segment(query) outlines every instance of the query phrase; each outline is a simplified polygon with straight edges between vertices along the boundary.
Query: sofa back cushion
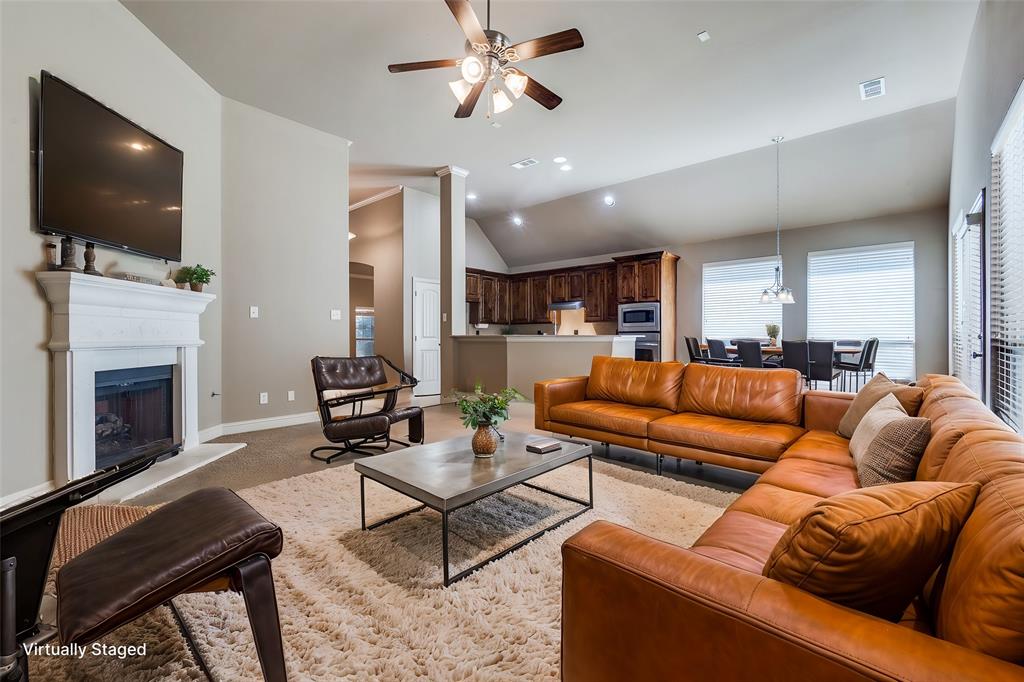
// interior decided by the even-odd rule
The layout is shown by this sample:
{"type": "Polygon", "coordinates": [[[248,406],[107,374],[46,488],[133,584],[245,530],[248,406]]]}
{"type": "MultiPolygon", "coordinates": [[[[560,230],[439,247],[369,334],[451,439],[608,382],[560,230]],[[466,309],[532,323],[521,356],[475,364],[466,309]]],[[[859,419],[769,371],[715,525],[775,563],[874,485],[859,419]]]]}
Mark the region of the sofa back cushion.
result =
{"type": "Polygon", "coordinates": [[[960,533],[944,576],[940,576],[938,598],[933,606],[935,631],[939,637],[1005,660],[1024,665],[1024,438],[1014,433],[1001,430],[977,430],[963,436],[951,450],[939,476],[943,480],[982,483],[982,487],[973,511],[960,533]]]}
{"type": "Polygon", "coordinates": [[[924,392],[921,388],[893,383],[884,373],[878,373],[862,388],[858,392],[839,425],[837,432],[845,438],[852,438],[859,423],[873,406],[886,395],[894,395],[909,416],[913,417],[917,416],[923,397],[924,392]]]}
{"type": "Polygon", "coordinates": [[[981,430],[991,430],[1012,431],[1009,427],[962,385],[943,384],[932,389],[926,397],[918,416],[931,420],[931,437],[919,464],[917,474],[917,480],[941,480],[939,475],[953,448],[965,434],[981,430]]]}
{"type": "Polygon", "coordinates": [[[644,362],[626,358],[593,356],[592,367],[586,390],[586,399],[591,400],[603,400],[641,406],[657,407],[672,410],[676,405],[685,368],[683,364],[676,362],[644,362]]]}
{"type": "Polygon", "coordinates": [[[782,423],[797,425],[801,424],[803,382],[800,372],[794,369],[762,369],[731,367],[691,363],[687,365],[676,412],[692,412],[748,421],[782,423]]]}

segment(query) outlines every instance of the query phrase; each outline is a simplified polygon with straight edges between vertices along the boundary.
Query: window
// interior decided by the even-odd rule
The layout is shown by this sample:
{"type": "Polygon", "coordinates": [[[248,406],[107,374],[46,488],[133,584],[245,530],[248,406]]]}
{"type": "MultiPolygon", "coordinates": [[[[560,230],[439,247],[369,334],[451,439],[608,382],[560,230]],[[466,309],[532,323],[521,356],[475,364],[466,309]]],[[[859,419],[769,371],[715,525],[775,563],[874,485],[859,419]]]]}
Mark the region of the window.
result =
{"type": "Polygon", "coordinates": [[[767,338],[766,325],[772,323],[782,326],[782,303],[760,304],[761,292],[773,282],[776,257],[768,257],[722,262],[707,263],[703,264],[702,289],[702,337],[727,340],[739,338],[767,338]]]}
{"type": "Polygon", "coordinates": [[[951,351],[952,373],[980,396],[984,394],[983,368],[984,328],[984,237],[981,221],[970,218],[984,213],[984,198],[980,195],[968,217],[961,214],[961,218],[953,232],[951,281],[952,285],[951,351]]]}
{"type": "Polygon", "coordinates": [[[913,242],[907,242],[808,253],[807,332],[809,339],[835,340],[879,338],[879,347],[874,368],[893,379],[910,380],[916,378],[915,357],[915,294],[913,242]]]}
{"type": "Polygon", "coordinates": [[[374,308],[357,307],[355,310],[355,323],[356,357],[365,357],[375,355],[374,346],[374,308]]]}
{"type": "Polygon", "coordinates": [[[996,138],[992,150],[992,174],[990,268],[990,397],[992,410],[1017,431],[1024,431],[1024,86],[1018,93],[996,138]]]}

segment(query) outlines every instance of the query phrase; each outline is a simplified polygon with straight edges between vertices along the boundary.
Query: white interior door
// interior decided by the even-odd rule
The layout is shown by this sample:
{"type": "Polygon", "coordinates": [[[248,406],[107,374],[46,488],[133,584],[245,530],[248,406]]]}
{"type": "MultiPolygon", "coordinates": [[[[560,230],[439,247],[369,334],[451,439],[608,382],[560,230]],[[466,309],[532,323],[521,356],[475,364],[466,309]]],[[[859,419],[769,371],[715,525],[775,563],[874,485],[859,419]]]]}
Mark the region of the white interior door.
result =
{"type": "Polygon", "coordinates": [[[964,218],[954,231],[953,237],[952,298],[952,372],[983,399],[985,392],[984,369],[985,328],[984,301],[984,228],[983,221],[984,209],[983,196],[978,199],[969,216],[964,218]]]}
{"type": "Polygon", "coordinates": [[[414,390],[414,395],[420,396],[429,395],[436,395],[440,393],[440,331],[441,327],[440,282],[436,280],[413,277],[413,361],[412,374],[420,381],[414,390]]]}

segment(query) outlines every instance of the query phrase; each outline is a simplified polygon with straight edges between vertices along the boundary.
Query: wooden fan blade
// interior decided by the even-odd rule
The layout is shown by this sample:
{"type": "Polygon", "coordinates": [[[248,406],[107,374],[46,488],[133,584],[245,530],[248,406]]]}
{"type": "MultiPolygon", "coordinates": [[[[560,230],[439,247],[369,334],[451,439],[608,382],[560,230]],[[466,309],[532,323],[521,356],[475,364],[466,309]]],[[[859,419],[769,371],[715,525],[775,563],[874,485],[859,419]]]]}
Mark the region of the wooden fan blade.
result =
{"type": "Polygon", "coordinates": [[[406,63],[394,64],[388,65],[388,70],[392,73],[397,73],[447,67],[458,67],[459,59],[443,59],[441,60],[432,60],[406,63]]]}
{"type": "Polygon", "coordinates": [[[578,29],[573,28],[546,36],[522,42],[512,46],[518,55],[520,60],[524,60],[575,49],[583,47],[584,43],[582,36],[578,29]]]}
{"type": "Polygon", "coordinates": [[[455,118],[465,118],[471,115],[480,96],[487,82],[484,78],[474,85],[472,89],[462,104],[458,108],[455,114],[455,118]]]}
{"type": "Polygon", "coordinates": [[[445,0],[447,5],[470,42],[478,44],[486,44],[489,42],[477,17],[468,0],[445,0]]]}
{"type": "Polygon", "coordinates": [[[525,94],[536,101],[549,110],[553,109],[560,105],[563,101],[561,97],[554,93],[531,77],[529,77],[524,93],[525,94]]]}

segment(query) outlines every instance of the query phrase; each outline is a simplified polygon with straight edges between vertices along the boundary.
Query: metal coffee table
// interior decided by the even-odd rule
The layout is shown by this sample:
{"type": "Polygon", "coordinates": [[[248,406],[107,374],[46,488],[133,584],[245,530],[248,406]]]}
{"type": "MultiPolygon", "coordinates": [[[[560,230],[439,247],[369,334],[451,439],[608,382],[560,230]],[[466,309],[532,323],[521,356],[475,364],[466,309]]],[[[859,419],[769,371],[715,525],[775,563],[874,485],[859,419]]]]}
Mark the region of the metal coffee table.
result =
{"type": "Polygon", "coordinates": [[[426,508],[440,512],[442,521],[442,554],[444,586],[448,586],[494,560],[498,559],[593,508],[592,450],[590,445],[563,440],[561,449],[545,454],[529,453],[525,447],[530,440],[542,440],[540,436],[508,432],[493,457],[488,459],[475,458],[472,452],[470,436],[410,448],[357,461],[354,466],[360,477],[361,526],[363,530],[370,530],[426,508]],[[449,513],[517,485],[521,485],[578,504],[582,508],[481,562],[452,576],[449,572],[449,513]],[[367,525],[365,507],[365,481],[366,477],[420,502],[419,506],[367,525]],[[584,500],[530,483],[533,478],[584,458],[588,460],[588,499],[584,500]]]}

